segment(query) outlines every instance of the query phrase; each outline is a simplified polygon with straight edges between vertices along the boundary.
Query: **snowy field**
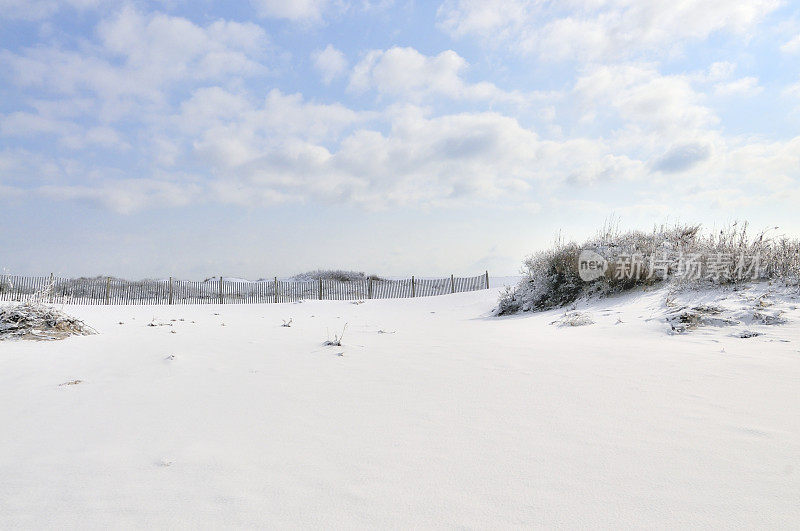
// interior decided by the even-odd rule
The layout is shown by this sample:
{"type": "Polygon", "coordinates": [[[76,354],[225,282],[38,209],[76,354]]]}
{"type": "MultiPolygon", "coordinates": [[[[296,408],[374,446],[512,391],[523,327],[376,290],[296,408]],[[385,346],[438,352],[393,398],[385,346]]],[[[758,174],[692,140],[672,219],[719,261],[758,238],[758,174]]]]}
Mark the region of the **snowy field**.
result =
{"type": "Polygon", "coordinates": [[[745,291],[684,295],[665,307],[663,291],[641,292],[582,305],[580,319],[564,318],[564,310],[500,318],[489,317],[498,290],[419,299],[232,306],[65,307],[101,333],[54,342],[0,341],[0,527],[111,528],[202,528],[237,527],[304,528],[725,527],[798,528],[800,521],[800,315],[792,294],[768,294],[764,285],[745,291]],[[694,323],[676,317],[684,306],[702,308],[699,328],[674,335],[672,327],[694,323]],[[322,346],[348,323],[342,347],[322,346]],[[585,326],[558,326],[565,321],[595,321],[585,326]]]}

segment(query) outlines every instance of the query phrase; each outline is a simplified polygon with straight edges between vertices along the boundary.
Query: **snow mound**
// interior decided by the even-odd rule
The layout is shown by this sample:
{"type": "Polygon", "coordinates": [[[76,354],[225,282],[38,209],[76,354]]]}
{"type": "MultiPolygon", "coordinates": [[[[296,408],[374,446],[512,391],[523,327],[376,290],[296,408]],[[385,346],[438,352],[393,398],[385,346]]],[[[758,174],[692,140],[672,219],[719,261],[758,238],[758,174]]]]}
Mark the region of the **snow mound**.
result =
{"type": "Polygon", "coordinates": [[[45,304],[37,302],[22,302],[0,308],[0,340],[7,339],[56,340],[75,335],[93,335],[97,332],[82,321],[45,304]]]}
{"type": "Polygon", "coordinates": [[[799,294],[797,288],[785,286],[775,282],[757,282],[744,286],[719,286],[707,289],[686,289],[670,292],[665,296],[664,309],[661,315],[670,326],[671,332],[680,334],[703,328],[714,327],[729,327],[744,326],[743,330],[733,335],[740,337],[755,337],[766,334],[770,329],[791,323],[790,315],[797,312],[799,294]]]}

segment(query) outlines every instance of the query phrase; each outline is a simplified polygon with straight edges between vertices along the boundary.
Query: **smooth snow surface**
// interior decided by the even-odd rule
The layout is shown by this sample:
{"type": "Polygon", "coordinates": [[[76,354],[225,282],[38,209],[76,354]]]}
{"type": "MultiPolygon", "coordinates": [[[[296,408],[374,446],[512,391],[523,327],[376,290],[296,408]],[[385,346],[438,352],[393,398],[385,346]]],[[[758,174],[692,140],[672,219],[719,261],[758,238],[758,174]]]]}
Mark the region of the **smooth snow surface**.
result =
{"type": "Polygon", "coordinates": [[[100,334],[54,342],[0,341],[0,527],[146,528],[297,527],[334,528],[682,527],[687,526],[797,528],[800,524],[800,314],[790,293],[760,297],[767,287],[757,292],[686,295],[687,304],[721,305],[741,323],[699,328],[675,335],[666,319],[684,303],[664,304],[664,291],[642,292],[579,306],[595,323],[582,326],[557,326],[564,310],[500,318],[488,317],[498,295],[494,290],[421,299],[233,306],[66,307],[100,334]],[[322,346],[348,323],[341,348],[322,346]],[[764,312],[780,313],[783,324],[762,324],[764,312]],[[756,305],[764,311],[747,321],[756,305]],[[761,335],[740,338],[745,329],[761,335]]]}

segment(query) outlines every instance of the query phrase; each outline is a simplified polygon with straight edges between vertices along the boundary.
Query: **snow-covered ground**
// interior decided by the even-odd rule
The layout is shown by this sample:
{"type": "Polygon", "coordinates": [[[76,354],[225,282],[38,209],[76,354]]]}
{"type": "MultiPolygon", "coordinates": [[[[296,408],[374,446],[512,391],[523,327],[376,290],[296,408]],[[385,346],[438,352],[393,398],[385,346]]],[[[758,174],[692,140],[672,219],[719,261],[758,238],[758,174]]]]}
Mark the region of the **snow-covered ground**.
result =
{"type": "Polygon", "coordinates": [[[494,290],[420,299],[232,306],[66,307],[101,333],[57,342],[0,341],[0,527],[158,527],[385,528],[440,527],[497,528],[542,526],[583,527],[796,527],[800,526],[800,312],[791,293],[763,295],[769,288],[758,286],[747,291],[680,295],[666,307],[664,291],[641,292],[581,305],[578,316],[559,311],[498,318],[488,317],[498,293],[494,290]],[[322,346],[346,325],[342,348],[322,346]],[[675,334],[673,326],[699,324],[698,328],[675,334]]]}

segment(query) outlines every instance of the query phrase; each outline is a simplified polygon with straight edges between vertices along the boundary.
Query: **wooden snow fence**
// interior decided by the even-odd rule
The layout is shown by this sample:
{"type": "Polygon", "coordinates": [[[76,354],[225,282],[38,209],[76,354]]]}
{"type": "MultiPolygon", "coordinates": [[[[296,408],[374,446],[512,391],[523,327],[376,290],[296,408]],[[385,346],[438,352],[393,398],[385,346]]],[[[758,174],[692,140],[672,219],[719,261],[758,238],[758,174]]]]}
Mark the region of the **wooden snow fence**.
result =
{"type": "Polygon", "coordinates": [[[432,279],[375,280],[371,279],[348,281],[318,280],[314,281],[268,280],[251,281],[219,278],[202,281],[191,281],[172,279],[131,281],[109,277],[79,278],[63,278],[52,276],[26,276],[0,275],[0,301],[19,301],[36,299],[46,302],[89,305],[116,305],[209,304],[284,303],[302,300],[354,300],[422,297],[481,290],[489,287],[488,272],[474,277],[455,277],[432,279]]]}

